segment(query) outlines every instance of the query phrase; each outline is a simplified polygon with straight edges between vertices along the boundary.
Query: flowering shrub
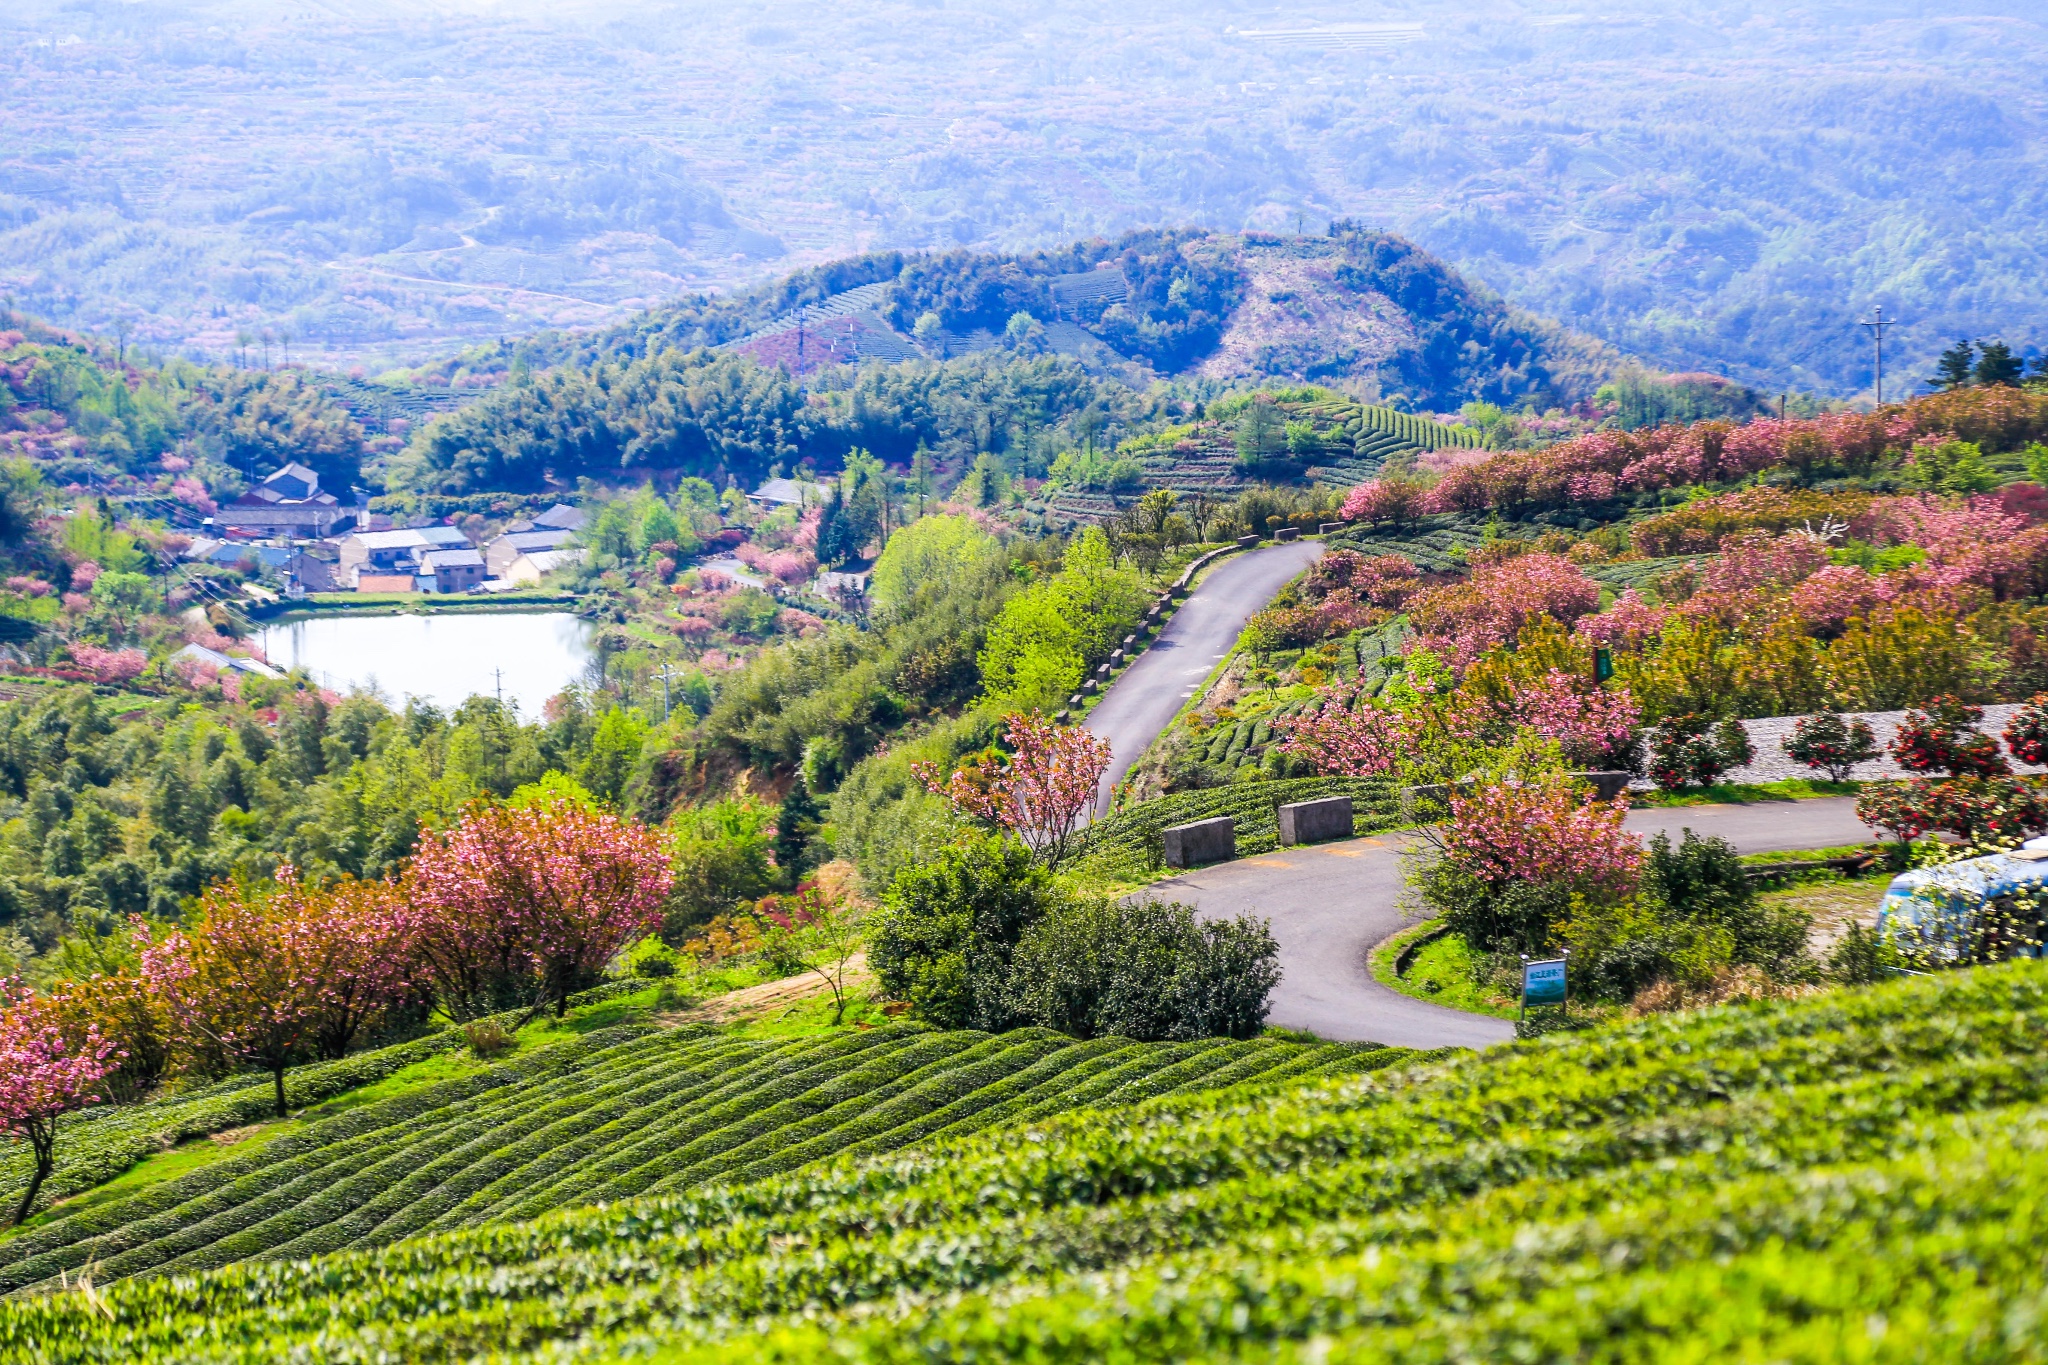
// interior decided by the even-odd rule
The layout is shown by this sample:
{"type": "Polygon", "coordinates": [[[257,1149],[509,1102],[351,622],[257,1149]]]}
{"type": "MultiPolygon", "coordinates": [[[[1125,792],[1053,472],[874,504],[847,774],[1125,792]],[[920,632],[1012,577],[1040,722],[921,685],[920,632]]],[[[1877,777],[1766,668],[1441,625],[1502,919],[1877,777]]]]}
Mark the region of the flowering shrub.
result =
{"type": "Polygon", "coordinates": [[[1909,710],[1900,725],[1890,748],[1899,765],[1912,773],[1944,772],[1954,776],[1992,776],[2008,772],[2008,766],[1999,753],[1996,741],[1975,728],[1984,716],[1980,707],[1969,705],[1952,696],[1936,696],[1921,709],[1909,710]]]}
{"type": "Polygon", "coordinates": [[[1651,605],[1634,587],[1621,593],[1607,611],[1583,617],[1576,624],[1576,632],[1581,638],[1603,647],[1636,646],[1657,635],[1671,614],[1666,608],[1651,605]]]}
{"type": "Polygon", "coordinates": [[[1734,720],[1714,726],[1707,717],[1689,713],[1666,717],[1652,733],[1648,775],[1661,788],[1668,791],[1695,785],[1711,785],[1729,770],[1749,762],[1753,756],[1745,729],[1734,720]]]}
{"type": "Polygon", "coordinates": [[[1461,583],[1424,590],[1410,600],[1409,609],[1418,633],[1417,645],[1440,652],[1461,670],[1487,652],[1513,640],[1527,627],[1545,615],[1568,627],[1598,607],[1599,587],[1576,566],[1558,555],[1531,552],[1477,568],[1461,583]]]}
{"type": "Polygon", "coordinates": [[[1351,490],[1341,508],[1340,515],[1344,521],[1364,521],[1372,525],[1391,523],[1398,525],[1413,521],[1421,512],[1425,499],[1425,488],[1419,481],[1400,478],[1382,478],[1357,486],[1351,490]]]}
{"type": "Polygon", "coordinates": [[[1853,534],[1868,534],[1862,518],[1870,503],[1869,495],[1793,490],[1769,486],[1748,488],[1699,499],[1684,506],[1637,523],[1630,531],[1631,544],[1638,553],[1652,557],[1713,552],[1727,536],[1749,530],[1774,534],[1820,528],[1833,519],[1853,534]]]}
{"type": "Polygon", "coordinates": [[[1790,608],[1806,630],[1818,638],[1831,639],[1839,636],[1853,619],[1867,616],[1880,605],[1895,598],[1898,590],[1882,575],[1873,575],[1861,567],[1850,565],[1831,565],[1818,570],[1794,588],[1789,599],[1790,608]]]}
{"type": "Polygon", "coordinates": [[[193,477],[181,477],[174,480],[171,487],[171,495],[177,500],[206,515],[212,515],[218,511],[217,503],[211,498],[202,482],[193,477]]]}
{"type": "Polygon", "coordinates": [[[1921,794],[1927,784],[1922,780],[1899,783],[1868,784],[1857,794],[1856,817],[1867,826],[1890,833],[1897,844],[1904,845],[1918,839],[1932,827],[1930,814],[1921,794]]]}
{"type": "Polygon", "coordinates": [[[1628,805],[1625,796],[1610,804],[1584,802],[1575,784],[1555,773],[1526,785],[1490,784],[1451,793],[1449,818],[1440,834],[1444,862],[1457,871],[1496,891],[1516,882],[1552,886],[1580,894],[1625,896],[1634,891],[1643,856],[1642,842],[1623,827],[1628,805]]]}
{"type": "Polygon", "coordinates": [[[1566,764],[1576,768],[1601,770],[1632,767],[1636,757],[1636,732],[1641,723],[1641,709],[1625,687],[1601,688],[1578,676],[1553,668],[1538,682],[1515,689],[1510,719],[1559,744],[1566,764]]]}
{"type": "Polygon", "coordinates": [[[2038,780],[2007,775],[1985,777],[1917,778],[1898,783],[1874,784],[1858,795],[1857,814],[1867,825],[1890,832],[1898,843],[1907,843],[1930,831],[1944,831],[1982,845],[2006,846],[2048,830],[2048,792],[2038,780]]]}
{"type": "Polygon", "coordinates": [[[147,655],[139,649],[111,651],[84,644],[74,644],[69,648],[73,661],[82,669],[101,681],[112,683],[127,682],[140,675],[148,664],[147,655]]]}
{"type": "Polygon", "coordinates": [[[1801,718],[1780,745],[1788,757],[1807,767],[1825,772],[1830,781],[1846,781],[1857,765],[1877,758],[1880,752],[1869,724],[1860,718],[1848,720],[1838,714],[1829,712],[1801,718]]]}
{"type": "Polygon", "coordinates": [[[1397,771],[1403,756],[1411,750],[1417,734],[1410,718],[1360,694],[1356,686],[1334,686],[1319,692],[1318,705],[1278,723],[1286,736],[1279,746],[1281,752],[1308,760],[1320,772],[1355,777],[1377,777],[1397,771]]]}
{"type": "Polygon", "coordinates": [[[1773,537],[1759,530],[1737,534],[1722,543],[1721,553],[1707,561],[1702,574],[1701,589],[1707,592],[1740,592],[1769,587],[1789,587],[1805,579],[1828,563],[1826,552],[1815,538],[1795,533],[1773,537]]]}
{"type": "Polygon", "coordinates": [[[2032,765],[2048,764],[2048,694],[2038,694],[2014,711],[2003,733],[2009,752],[2020,762],[2032,765]]]}
{"type": "Polygon", "coordinates": [[[1056,725],[1032,713],[1006,716],[1004,739],[1012,751],[998,766],[970,764],[942,780],[934,763],[913,763],[912,772],[927,789],[948,800],[963,813],[1008,829],[1049,866],[1057,866],[1065,855],[1082,816],[1095,808],[1098,786],[1111,758],[1110,744],[1082,728],[1056,725]]]}
{"type": "Polygon", "coordinates": [[[66,1029],[51,999],[30,994],[15,980],[0,980],[0,1131],[27,1140],[35,1161],[30,1178],[10,1222],[17,1225],[27,1217],[42,1186],[53,1169],[57,1122],[63,1114],[99,1102],[95,1087],[117,1059],[115,1047],[90,1026],[81,1032],[66,1029]]]}

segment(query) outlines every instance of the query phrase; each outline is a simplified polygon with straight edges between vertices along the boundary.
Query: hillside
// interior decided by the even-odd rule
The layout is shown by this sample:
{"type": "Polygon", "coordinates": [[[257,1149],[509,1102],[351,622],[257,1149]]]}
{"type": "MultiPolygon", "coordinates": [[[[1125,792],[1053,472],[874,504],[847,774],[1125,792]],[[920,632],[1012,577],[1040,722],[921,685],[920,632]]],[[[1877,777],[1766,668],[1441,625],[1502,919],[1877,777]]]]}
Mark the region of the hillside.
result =
{"type": "MultiPolygon", "coordinates": [[[[765,1178],[832,1156],[887,1153],[917,1142],[967,1135],[997,1123],[1031,1122],[1078,1106],[1115,1107],[1162,1095],[1250,1082],[1357,1073],[1416,1059],[1404,1050],[1207,1039],[1178,1045],[1077,1039],[1035,1028],[994,1036],[907,1026],[774,1040],[640,1022],[614,1025],[485,1065],[452,1050],[457,1032],[388,1050],[393,1066],[368,1053],[344,1064],[359,1082],[390,1072],[382,1091],[340,1090],[287,1128],[242,1129],[261,1112],[266,1085],[192,1101],[176,1097],[85,1115],[67,1141],[57,1189],[74,1197],[0,1244],[0,1291],[35,1285],[91,1264],[99,1279],[196,1271],[252,1258],[279,1259],[383,1246],[417,1233],[531,1218],[556,1209],[765,1178]],[[148,1181],[160,1131],[191,1139],[197,1154],[220,1156],[185,1173],[148,1181]],[[99,1185],[140,1160],[115,1186],[99,1185]]],[[[28,1163],[13,1153],[0,1171],[0,1194],[18,1194],[28,1163]]],[[[296,1096],[327,1088],[317,1072],[294,1080],[296,1096]]]]}
{"type": "Polygon", "coordinates": [[[881,1162],[843,1161],[757,1183],[444,1234],[377,1251],[136,1282],[0,1304],[0,1347],[40,1361],[258,1359],[309,1351],[331,1358],[460,1356],[484,1344],[519,1360],[575,1343],[579,1359],[756,1360],[983,1358],[1171,1360],[1246,1355],[1335,1360],[1674,1358],[1842,1359],[2026,1359],[2043,1344],[2035,1303],[2043,1222],[2048,967],[2023,963],[1765,1005],[1730,1007],[1511,1046],[1401,1078],[1310,1083],[1248,1106],[1230,1092],[1166,1097],[1129,1111],[1081,1113],[933,1146],[881,1162]]]}
{"type": "Polygon", "coordinates": [[[1112,515],[1144,490],[1168,489],[1185,496],[1227,500],[1263,483],[1282,482],[1349,488],[1374,478],[1391,462],[1418,462],[1439,451],[1444,462],[1476,458],[1483,439],[1472,427],[1451,425],[1379,405],[1364,404],[1320,388],[1286,388],[1261,396],[1274,412],[1272,451],[1255,459],[1239,446],[1245,402],[1229,401],[1212,406],[1210,417],[1140,436],[1118,446],[1112,458],[1080,463],[1078,470],[1065,470],[1041,496],[1046,509],[1063,521],[1099,520],[1112,515]]]}
{"type": "Polygon", "coordinates": [[[523,353],[548,359],[645,356],[663,348],[718,345],[802,372],[855,360],[935,359],[1007,348],[1061,354],[1097,365],[1132,362],[1138,373],[1229,381],[1272,377],[1337,384],[1370,400],[1452,409],[1469,400],[1566,402],[1586,397],[1619,357],[1597,343],[1513,309],[1439,259],[1395,236],[1341,222],[1316,235],[1224,234],[1195,229],[1143,232],[1033,253],[879,253],[841,261],[737,296],[692,298],[586,337],[536,338],[523,353]],[[1009,332],[1019,313],[1039,324],[1032,333],[1009,332]]]}

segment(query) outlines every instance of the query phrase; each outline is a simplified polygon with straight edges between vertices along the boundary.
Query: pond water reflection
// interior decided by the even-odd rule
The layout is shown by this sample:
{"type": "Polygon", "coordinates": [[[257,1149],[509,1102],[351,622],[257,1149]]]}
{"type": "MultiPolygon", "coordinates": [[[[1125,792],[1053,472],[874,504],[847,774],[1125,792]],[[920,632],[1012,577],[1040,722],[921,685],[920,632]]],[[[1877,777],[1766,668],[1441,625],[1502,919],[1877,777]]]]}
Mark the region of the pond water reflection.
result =
{"type": "Polygon", "coordinates": [[[475,694],[500,695],[529,719],[538,718],[546,699],[583,676],[593,656],[591,623],[566,612],[502,613],[311,618],[281,622],[262,631],[257,640],[271,664],[280,668],[303,667],[323,685],[339,692],[374,687],[396,706],[412,695],[447,710],[475,694]]]}

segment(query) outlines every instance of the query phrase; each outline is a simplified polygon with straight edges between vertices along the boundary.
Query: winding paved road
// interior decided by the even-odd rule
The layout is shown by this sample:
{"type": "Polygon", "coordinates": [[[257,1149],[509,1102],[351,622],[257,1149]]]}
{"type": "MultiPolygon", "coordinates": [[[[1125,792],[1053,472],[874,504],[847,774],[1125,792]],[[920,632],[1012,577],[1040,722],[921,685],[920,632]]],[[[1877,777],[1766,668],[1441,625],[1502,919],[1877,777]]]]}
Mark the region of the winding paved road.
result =
{"type": "Polygon", "coordinates": [[[1318,559],[1325,549],[1321,541],[1297,541],[1228,556],[1216,563],[1174,614],[1158,638],[1117,679],[1090,714],[1085,727],[1111,743],[1112,758],[1098,791],[1098,809],[1105,809],[1109,792],[1171,721],[1217,663],[1230,651],[1248,618],[1267,604],[1280,588],[1318,559]]]}
{"type": "MultiPolygon", "coordinates": [[[[1370,947],[1416,920],[1403,912],[1402,851],[1418,842],[1413,834],[1393,834],[1285,850],[1199,869],[1149,886],[1148,893],[1193,904],[1206,916],[1225,917],[1249,911],[1269,918],[1280,947],[1282,979],[1273,996],[1270,1023],[1312,1031],[1327,1038],[1416,1047],[1484,1047],[1513,1037],[1511,1023],[1432,1005],[1390,990],[1372,979],[1365,963],[1370,947]]],[[[1872,835],[1855,817],[1853,798],[1644,810],[1630,814],[1628,827],[1644,835],[1666,830],[1675,838],[1684,827],[1726,838],[1744,853],[1828,847],[1867,841],[1872,835]]]]}
{"type": "MultiPolygon", "coordinates": [[[[1211,866],[1153,884],[1148,893],[1192,903],[1206,916],[1226,917],[1249,911],[1270,918],[1284,975],[1274,994],[1271,1022],[1335,1039],[1417,1047],[1484,1047],[1513,1037],[1510,1023],[1432,1005],[1387,989],[1373,980],[1365,964],[1370,947],[1415,921],[1403,912],[1403,852],[1417,841],[1413,834],[1392,834],[1301,848],[1211,866]]],[[[1089,716],[1087,728],[1111,743],[1112,759],[1097,796],[1100,804],[1231,648],[1247,619],[1324,552],[1320,541],[1301,541],[1227,557],[1211,569],[1150,648],[1125,670],[1089,716]]],[[[1839,799],[1636,811],[1627,826],[1643,835],[1689,828],[1726,838],[1743,854],[1863,843],[1871,834],[1855,817],[1853,799],[1839,799]]]]}

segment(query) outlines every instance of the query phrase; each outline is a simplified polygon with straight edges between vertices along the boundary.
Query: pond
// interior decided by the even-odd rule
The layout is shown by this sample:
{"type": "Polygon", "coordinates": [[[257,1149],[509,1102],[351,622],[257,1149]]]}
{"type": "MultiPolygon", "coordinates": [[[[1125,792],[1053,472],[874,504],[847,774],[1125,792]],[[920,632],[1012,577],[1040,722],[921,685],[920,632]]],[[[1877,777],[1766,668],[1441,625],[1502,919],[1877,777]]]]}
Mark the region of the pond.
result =
{"type": "Polygon", "coordinates": [[[591,623],[566,612],[528,613],[495,613],[308,618],[281,622],[263,630],[256,639],[270,662],[278,668],[304,667],[313,678],[331,690],[373,689],[398,706],[410,695],[449,710],[474,694],[501,696],[527,719],[538,718],[547,699],[584,676],[593,656],[591,623]]]}

